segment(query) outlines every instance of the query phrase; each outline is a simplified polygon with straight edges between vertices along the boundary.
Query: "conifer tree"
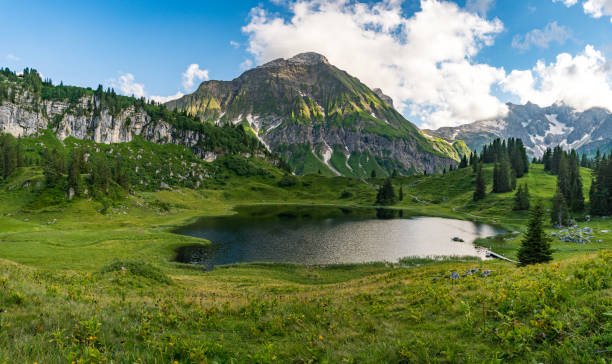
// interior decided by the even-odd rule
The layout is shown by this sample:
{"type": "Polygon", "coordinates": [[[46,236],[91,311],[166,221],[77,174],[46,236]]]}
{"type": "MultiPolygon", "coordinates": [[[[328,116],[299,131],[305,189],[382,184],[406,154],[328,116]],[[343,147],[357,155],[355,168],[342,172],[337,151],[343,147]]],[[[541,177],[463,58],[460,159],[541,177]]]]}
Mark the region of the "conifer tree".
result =
{"type": "Polygon", "coordinates": [[[468,162],[467,157],[468,156],[464,155],[461,160],[458,168],[463,169],[461,168],[466,168],[468,166],[468,162]]]}
{"type": "Polygon", "coordinates": [[[399,198],[399,201],[403,201],[404,194],[403,193],[403,186],[400,185],[398,200],[399,198]]]}
{"type": "Polygon", "coordinates": [[[517,191],[515,195],[513,210],[528,210],[530,207],[530,203],[529,198],[530,198],[527,184],[518,187],[517,191]]]}
{"type": "Polygon", "coordinates": [[[387,178],[379,189],[377,194],[376,203],[378,205],[393,205],[396,201],[396,197],[392,183],[391,179],[387,178]]]}
{"type": "Polygon", "coordinates": [[[546,234],[544,231],[542,222],[544,215],[544,208],[541,202],[537,202],[531,212],[531,216],[528,225],[528,230],[526,235],[518,252],[519,265],[523,266],[531,264],[544,263],[552,260],[552,252],[550,248],[550,243],[546,234]]]}
{"type": "Polygon", "coordinates": [[[76,149],[73,153],[68,169],[68,189],[73,191],[75,195],[79,196],[81,192],[81,187],[82,183],[81,176],[82,170],[84,163],[84,152],[80,149],[76,149]]]}
{"type": "Polygon", "coordinates": [[[477,174],[475,182],[475,190],[473,195],[473,199],[474,201],[478,201],[484,199],[486,196],[486,186],[483,174],[482,168],[482,164],[479,163],[477,167],[477,174]]]}
{"type": "Polygon", "coordinates": [[[566,226],[569,221],[569,211],[565,199],[563,195],[559,189],[558,190],[553,198],[553,202],[551,212],[551,221],[554,226],[566,226]]]}

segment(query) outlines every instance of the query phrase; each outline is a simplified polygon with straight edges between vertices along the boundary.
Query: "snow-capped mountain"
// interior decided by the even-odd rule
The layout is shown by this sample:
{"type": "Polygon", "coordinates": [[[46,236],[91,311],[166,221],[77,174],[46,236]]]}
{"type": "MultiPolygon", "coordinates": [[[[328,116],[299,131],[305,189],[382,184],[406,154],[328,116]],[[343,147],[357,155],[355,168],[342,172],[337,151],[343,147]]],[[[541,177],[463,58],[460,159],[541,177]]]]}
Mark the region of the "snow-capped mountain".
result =
{"type": "Polygon", "coordinates": [[[555,104],[544,108],[529,102],[524,105],[508,104],[509,112],[504,118],[480,121],[455,127],[444,127],[428,133],[452,140],[463,140],[471,150],[480,150],[483,145],[498,137],[505,138],[513,137],[522,139],[525,145],[532,154],[538,157],[542,155],[546,148],[559,145],[566,149],[575,149],[580,153],[593,154],[597,149],[608,152],[612,147],[612,114],[609,110],[601,108],[593,108],[580,112],[564,104],[555,104]]]}

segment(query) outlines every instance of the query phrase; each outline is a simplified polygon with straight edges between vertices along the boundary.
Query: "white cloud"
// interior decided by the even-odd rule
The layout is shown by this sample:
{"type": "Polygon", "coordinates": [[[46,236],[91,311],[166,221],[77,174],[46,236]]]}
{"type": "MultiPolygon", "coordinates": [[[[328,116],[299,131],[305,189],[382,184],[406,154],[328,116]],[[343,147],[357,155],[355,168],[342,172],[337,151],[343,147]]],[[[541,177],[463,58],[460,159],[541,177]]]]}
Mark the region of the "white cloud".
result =
{"type": "Polygon", "coordinates": [[[544,29],[534,29],[524,35],[516,35],[512,41],[512,46],[523,51],[530,49],[532,45],[543,48],[548,48],[550,43],[555,42],[562,44],[570,37],[571,33],[569,29],[563,26],[559,26],[556,21],[548,23],[544,29]]]}
{"type": "MultiPolygon", "coordinates": [[[[589,15],[595,18],[599,18],[603,16],[611,16],[610,20],[612,23],[612,0],[582,0],[582,4],[584,12],[589,15]]],[[[553,2],[561,2],[568,7],[572,6],[578,3],[578,0],[553,0],[553,2]]]]}
{"type": "Polygon", "coordinates": [[[467,10],[478,14],[484,17],[487,13],[493,6],[495,2],[494,0],[467,0],[465,6],[467,10]]]}
{"type": "Polygon", "coordinates": [[[400,0],[387,0],[374,4],[343,0],[295,0],[287,7],[293,16],[286,20],[259,7],[252,10],[249,23],[242,29],[249,37],[248,50],[260,64],[280,57],[288,58],[301,52],[314,51],[325,55],[331,63],[357,77],[369,87],[379,87],[392,98],[399,109],[421,119],[427,127],[455,125],[475,120],[495,117],[507,111],[507,107],[491,94],[491,87],[506,78],[503,69],[477,63],[472,60],[484,46],[492,45],[494,36],[504,30],[500,19],[487,20],[450,2],[434,0],[421,0],[421,10],[409,18],[403,16],[400,0]]]}
{"type": "Polygon", "coordinates": [[[9,61],[16,62],[22,60],[19,57],[13,54],[9,53],[10,54],[7,54],[5,58],[9,61]]]}
{"type": "Polygon", "coordinates": [[[579,0],[553,0],[553,2],[561,2],[567,6],[568,7],[575,5],[578,1],[579,0]]]}
{"type": "Polygon", "coordinates": [[[513,70],[502,84],[504,90],[518,95],[523,103],[530,101],[540,105],[545,106],[561,101],[581,111],[593,107],[602,107],[612,110],[612,76],[611,63],[605,59],[602,53],[589,44],[582,53],[573,57],[566,53],[561,53],[556,57],[556,61],[547,65],[542,61],[538,61],[535,67],[530,70],[513,70]]]}
{"type": "Polygon", "coordinates": [[[180,98],[185,95],[180,91],[179,90],[176,94],[168,96],[152,96],[148,99],[150,99],[158,103],[166,103],[166,102],[180,98]]]}
{"type": "Polygon", "coordinates": [[[236,49],[240,47],[240,43],[239,43],[235,41],[231,40],[229,43],[232,47],[236,48],[236,49]]]}
{"type": "Polygon", "coordinates": [[[113,88],[117,88],[122,94],[130,96],[133,95],[138,98],[141,97],[146,96],[144,85],[136,82],[133,74],[129,73],[121,74],[118,79],[112,79],[110,82],[113,88]]]}
{"type": "Polygon", "coordinates": [[[239,66],[240,69],[244,71],[244,70],[248,70],[248,69],[252,68],[253,64],[253,61],[250,59],[245,59],[239,66]]]}
{"type": "Polygon", "coordinates": [[[196,81],[207,80],[209,79],[209,71],[200,69],[198,64],[191,64],[187,69],[182,75],[183,80],[182,83],[183,88],[188,92],[191,91],[196,81]]]}

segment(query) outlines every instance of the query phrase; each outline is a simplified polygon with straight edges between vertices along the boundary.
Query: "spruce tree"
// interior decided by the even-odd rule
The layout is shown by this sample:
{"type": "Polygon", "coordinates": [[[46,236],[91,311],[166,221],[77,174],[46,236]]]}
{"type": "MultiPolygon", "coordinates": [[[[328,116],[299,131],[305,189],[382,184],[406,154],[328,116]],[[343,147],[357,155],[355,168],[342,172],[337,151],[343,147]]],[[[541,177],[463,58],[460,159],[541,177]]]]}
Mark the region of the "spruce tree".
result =
{"type": "Polygon", "coordinates": [[[78,196],[80,195],[82,182],[81,179],[81,172],[84,164],[83,151],[78,149],[73,152],[73,155],[68,168],[68,190],[72,189],[73,193],[78,196]]]}
{"type": "Polygon", "coordinates": [[[477,170],[477,174],[475,182],[475,190],[473,196],[474,201],[478,201],[484,199],[486,196],[486,186],[482,170],[482,164],[478,164],[477,170]]]}
{"type": "Polygon", "coordinates": [[[569,211],[565,199],[563,195],[559,189],[558,190],[553,198],[553,202],[551,212],[551,221],[554,226],[566,226],[569,221],[569,211]]]}
{"type": "Polygon", "coordinates": [[[529,193],[527,184],[518,187],[517,192],[516,191],[514,202],[513,209],[518,211],[523,210],[528,210],[530,207],[529,197],[529,193]]]}
{"type": "Polygon", "coordinates": [[[396,197],[393,186],[391,182],[391,179],[387,178],[383,184],[379,189],[377,194],[376,203],[378,205],[393,205],[396,201],[396,197]]]}
{"type": "Polygon", "coordinates": [[[531,212],[531,216],[528,225],[528,230],[526,235],[518,252],[519,265],[523,266],[531,264],[544,263],[552,260],[552,252],[550,248],[550,243],[543,227],[544,208],[541,202],[537,202],[531,212]]]}

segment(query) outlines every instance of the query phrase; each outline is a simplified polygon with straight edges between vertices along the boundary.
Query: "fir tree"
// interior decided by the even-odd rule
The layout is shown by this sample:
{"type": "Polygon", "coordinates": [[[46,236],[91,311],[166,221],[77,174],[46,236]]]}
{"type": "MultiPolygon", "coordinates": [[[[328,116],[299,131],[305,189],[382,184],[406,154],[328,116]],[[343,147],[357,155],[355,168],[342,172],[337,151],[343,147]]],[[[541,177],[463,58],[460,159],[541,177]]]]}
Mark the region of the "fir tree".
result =
{"type": "Polygon", "coordinates": [[[553,202],[551,212],[551,221],[554,226],[566,226],[569,221],[569,211],[565,199],[563,195],[558,188],[555,195],[553,198],[553,202]]]}
{"type": "Polygon", "coordinates": [[[475,182],[475,190],[473,195],[473,199],[474,201],[478,201],[484,199],[486,196],[486,186],[484,178],[481,164],[478,164],[477,170],[477,174],[475,182]]]}
{"type": "Polygon", "coordinates": [[[396,201],[396,197],[393,186],[391,182],[391,179],[387,178],[379,189],[377,194],[376,203],[378,205],[393,205],[396,201]]]}
{"type": "Polygon", "coordinates": [[[552,252],[550,248],[550,243],[546,234],[544,231],[542,222],[544,215],[544,208],[541,202],[538,202],[532,210],[530,219],[528,225],[528,231],[517,254],[519,262],[519,265],[523,266],[531,264],[544,263],[552,260],[552,252]]]}
{"type": "Polygon", "coordinates": [[[82,183],[81,176],[82,170],[84,163],[84,155],[82,149],[76,149],[73,153],[68,169],[68,190],[72,189],[73,193],[77,196],[79,196],[81,192],[81,187],[82,183]]]}
{"type": "Polygon", "coordinates": [[[461,168],[466,168],[468,166],[468,162],[467,157],[468,156],[464,155],[461,160],[458,168],[463,169],[461,168]]]}
{"type": "Polygon", "coordinates": [[[517,191],[515,195],[514,204],[513,209],[518,211],[521,210],[528,210],[530,207],[530,203],[529,198],[530,198],[527,184],[518,187],[517,191]]]}

